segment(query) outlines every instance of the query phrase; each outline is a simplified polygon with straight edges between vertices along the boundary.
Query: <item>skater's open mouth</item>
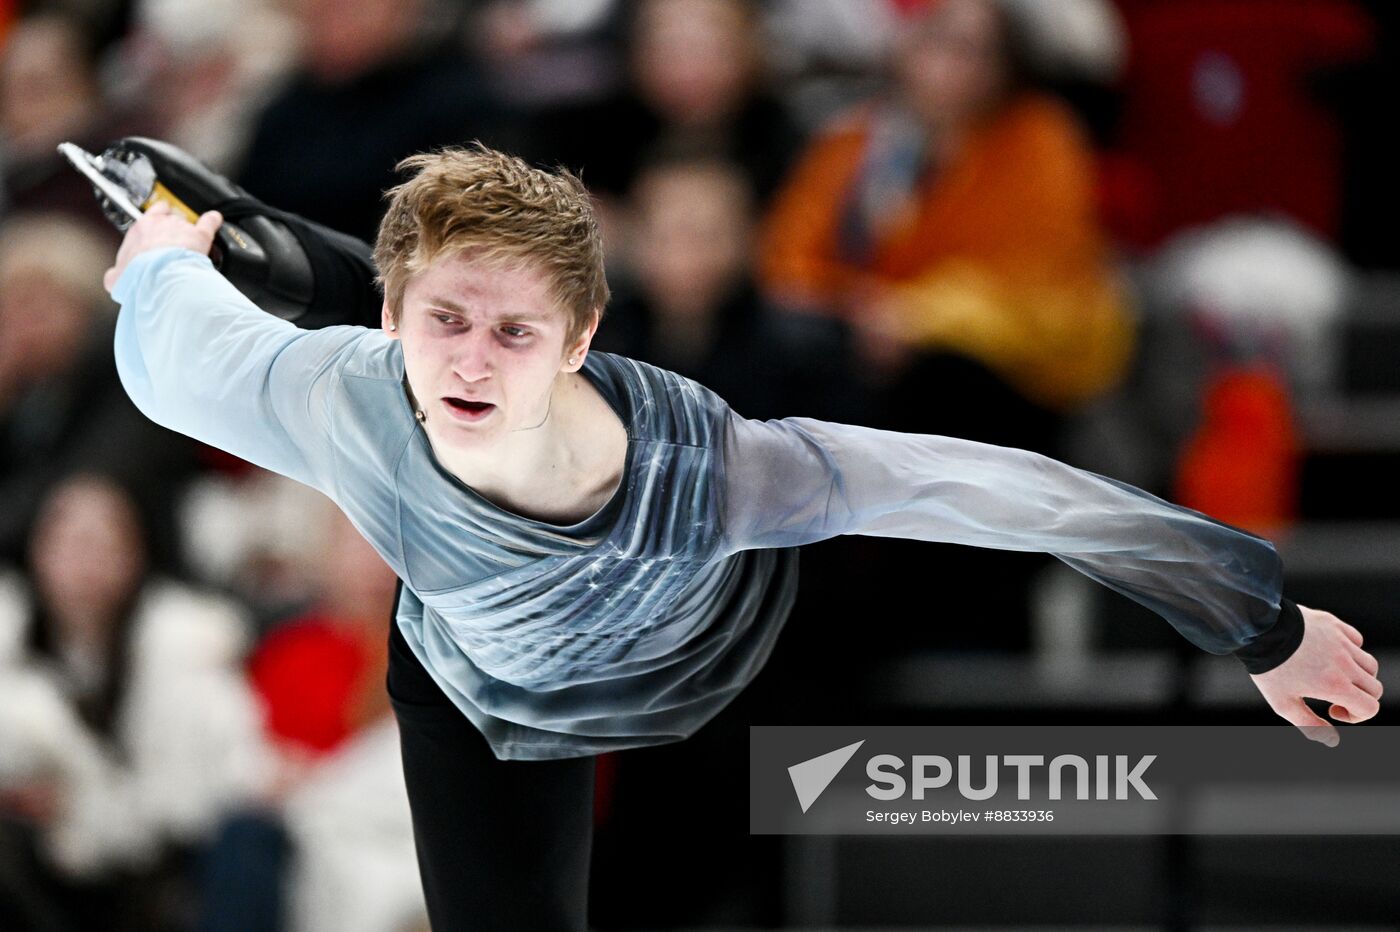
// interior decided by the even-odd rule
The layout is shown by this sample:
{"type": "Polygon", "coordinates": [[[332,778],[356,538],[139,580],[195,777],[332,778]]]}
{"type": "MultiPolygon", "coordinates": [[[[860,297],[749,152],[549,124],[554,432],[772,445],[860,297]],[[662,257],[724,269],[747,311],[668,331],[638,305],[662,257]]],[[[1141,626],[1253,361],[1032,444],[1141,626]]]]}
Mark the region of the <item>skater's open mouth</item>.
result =
{"type": "Polygon", "coordinates": [[[473,422],[489,417],[494,410],[494,405],[488,402],[471,400],[449,396],[443,398],[444,405],[452,417],[460,421],[473,422]]]}
{"type": "Polygon", "coordinates": [[[482,412],[494,406],[490,403],[477,401],[471,401],[464,399],[452,397],[448,397],[444,399],[449,405],[460,410],[475,412],[482,412]]]}

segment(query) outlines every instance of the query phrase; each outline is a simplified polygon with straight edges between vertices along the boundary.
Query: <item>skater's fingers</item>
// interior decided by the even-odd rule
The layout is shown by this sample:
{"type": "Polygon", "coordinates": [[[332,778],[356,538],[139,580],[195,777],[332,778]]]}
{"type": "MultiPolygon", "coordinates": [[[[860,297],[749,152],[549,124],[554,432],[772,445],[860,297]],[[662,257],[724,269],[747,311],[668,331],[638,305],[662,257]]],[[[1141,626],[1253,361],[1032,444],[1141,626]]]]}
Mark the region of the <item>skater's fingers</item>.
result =
{"type": "Polygon", "coordinates": [[[1374,717],[1379,712],[1379,700],[1358,686],[1353,685],[1345,694],[1332,704],[1329,713],[1334,719],[1350,723],[1357,723],[1374,717]]]}
{"type": "Polygon", "coordinates": [[[1345,622],[1338,620],[1339,624],[1343,631],[1347,636],[1358,648],[1363,647],[1363,637],[1360,631],[1353,626],[1345,622]]]}
{"type": "Polygon", "coordinates": [[[1378,662],[1374,656],[1366,652],[1360,648],[1354,648],[1352,655],[1357,664],[1367,673],[1374,678],[1378,673],[1378,662]]]}
{"type": "Polygon", "coordinates": [[[1360,690],[1378,701],[1382,698],[1383,692],[1383,687],[1379,680],[1373,676],[1368,675],[1364,675],[1359,677],[1354,681],[1354,685],[1360,690]]]}
{"type": "Polygon", "coordinates": [[[1310,740],[1333,747],[1339,743],[1339,737],[1334,727],[1327,721],[1314,714],[1300,697],[1293,697],[1273,704],[1275,712],[1295,726],[1310,740]]]}

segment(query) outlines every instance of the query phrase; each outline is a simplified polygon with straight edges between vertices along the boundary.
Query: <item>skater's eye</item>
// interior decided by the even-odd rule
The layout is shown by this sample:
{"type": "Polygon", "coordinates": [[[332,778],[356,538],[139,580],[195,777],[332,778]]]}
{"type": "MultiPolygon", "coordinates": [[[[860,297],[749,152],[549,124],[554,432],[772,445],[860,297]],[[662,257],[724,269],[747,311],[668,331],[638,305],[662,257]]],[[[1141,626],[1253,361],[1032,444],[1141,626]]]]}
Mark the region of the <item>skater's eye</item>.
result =
{"type": "Polygon", "coordinates": [[[435,320],[445,325],[453,325],[459,322],[455,316],[449,314],[438,312],[434,312],[432,315],[435,320]]]}
{"type": "Polygon", "coordinates": [[[513,325],[506,325],[501,328],[506,335],[515,339],[520,339],[529,335],[529,332],[523,328],[513,325]]]}

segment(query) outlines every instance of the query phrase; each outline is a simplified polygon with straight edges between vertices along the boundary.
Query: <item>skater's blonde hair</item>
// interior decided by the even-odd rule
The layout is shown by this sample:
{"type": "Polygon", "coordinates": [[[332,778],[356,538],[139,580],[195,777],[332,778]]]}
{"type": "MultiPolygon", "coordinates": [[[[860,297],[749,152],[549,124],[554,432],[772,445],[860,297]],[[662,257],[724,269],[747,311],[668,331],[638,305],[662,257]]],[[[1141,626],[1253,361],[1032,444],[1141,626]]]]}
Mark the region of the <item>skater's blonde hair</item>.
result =
{"type": "Polygon", "coordinates": [[[413,171],[412,177],[387,192],[389,204],[377,234],[374,256],[392,320],[399,321],[407,280],[445,254],[466,253],[483,260],[525,264],[541,270],[551,283],[551,291],[571,321],[564,347],[570,347],[602,313],[610,295],[604,272],[602,238],[590,197],[579,178],[564,169],[553,172],[535,168],[518,158],[477,143],[411,156],[398,163],[398,171],[413,171]]]}

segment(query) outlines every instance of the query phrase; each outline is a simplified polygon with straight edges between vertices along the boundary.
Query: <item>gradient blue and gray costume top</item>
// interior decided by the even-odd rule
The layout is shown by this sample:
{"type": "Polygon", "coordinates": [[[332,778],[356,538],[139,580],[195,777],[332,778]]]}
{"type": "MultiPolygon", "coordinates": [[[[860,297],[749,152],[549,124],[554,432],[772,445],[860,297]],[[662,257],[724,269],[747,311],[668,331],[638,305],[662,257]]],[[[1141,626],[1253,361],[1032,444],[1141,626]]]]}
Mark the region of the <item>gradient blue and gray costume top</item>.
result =
{"type": "MultiPolygon", "coordinates": [[[[1158,612],[1196,645],[1215,654],[1235,651],[1254,673],[1280,663],[1302,639],[1302,615],[1281,594],[1281,563],[1270,543],[1120,483],[1032,453],[934,435],[906,434],[799,417],[757,422],[741,417],[713,392],[685,377],[630,358],[590,351],[581,370],[621,418],[629,438],[624,478],[609,503],[578,525],[556,526],[510,513],[477,494],[439,465],[407,396],[401,344],[377,330],[342,325],[309,332],[261,312],[194,251],[168,248],[141,254],[126,268],[113,294],[121,306],[114,349],[123,384],[141,410],[161,424],[318,489],[334,500],[404,582],[396,622],[423,666],[504,759],[560,758],[673,741],[690,735],[728,703],[762,666],[795,600],[797,546],[843,534],[864,534],[1052,553],[1069,565],[1158,612]]],[[[880,580],[879,585],[920,586],[908,580],[880,580]]]]}

